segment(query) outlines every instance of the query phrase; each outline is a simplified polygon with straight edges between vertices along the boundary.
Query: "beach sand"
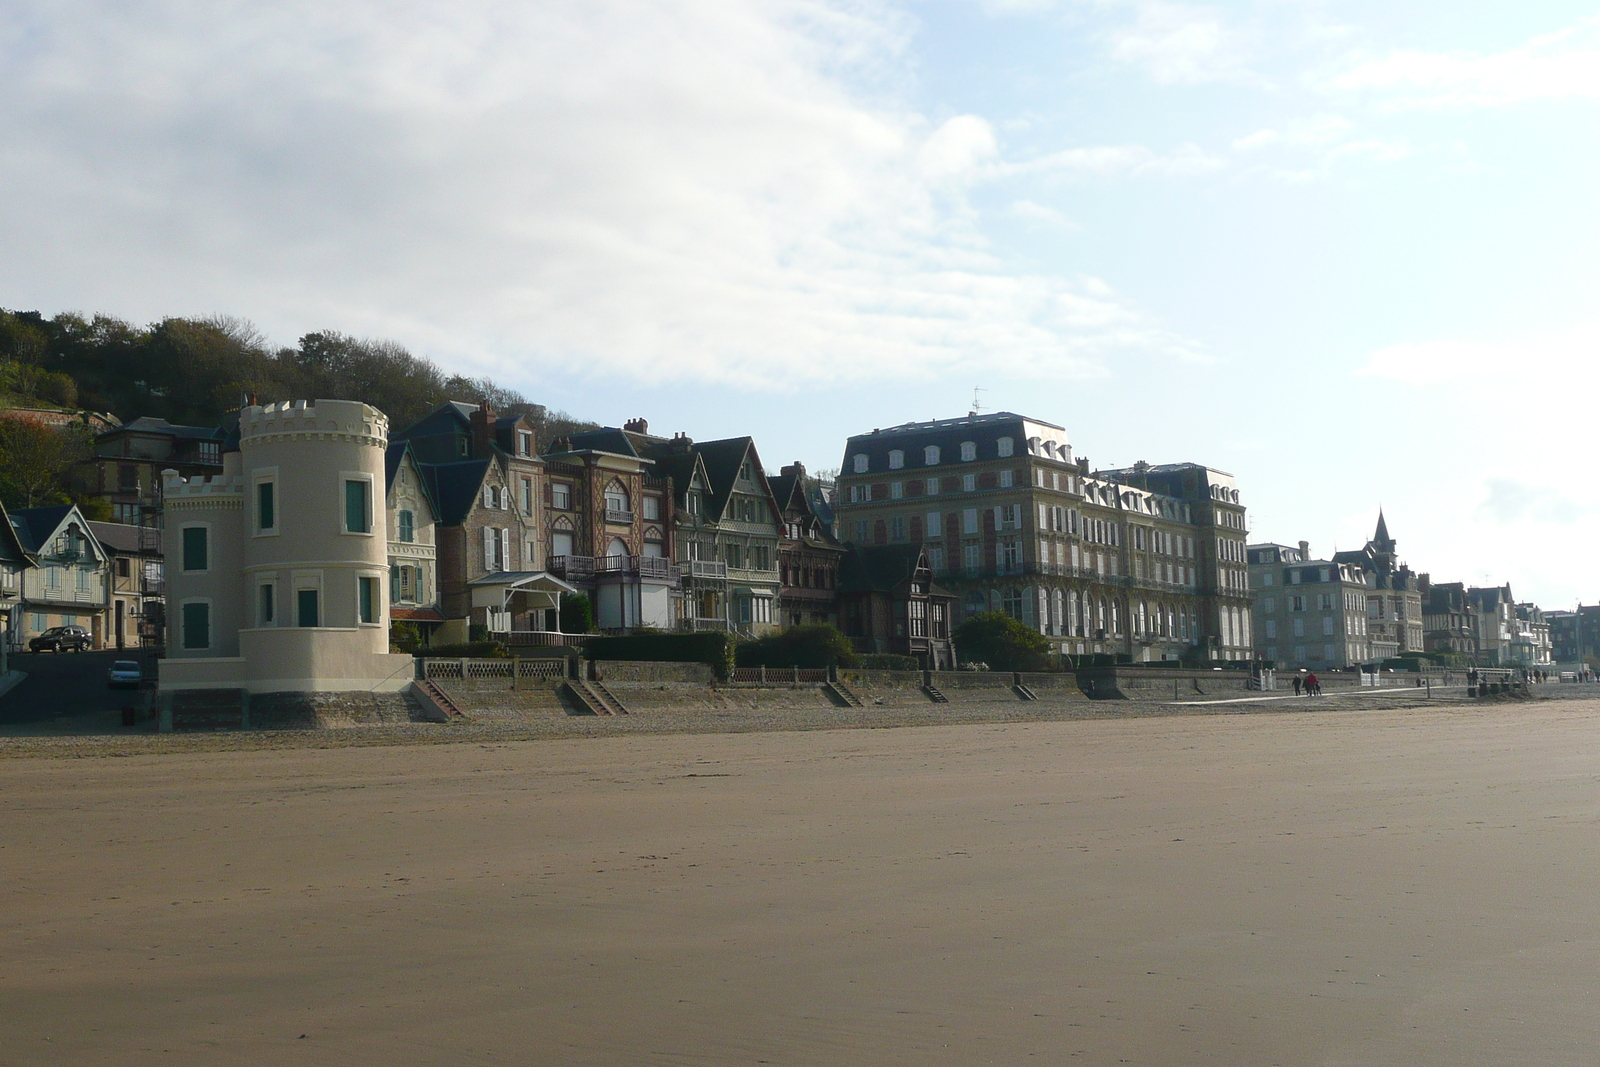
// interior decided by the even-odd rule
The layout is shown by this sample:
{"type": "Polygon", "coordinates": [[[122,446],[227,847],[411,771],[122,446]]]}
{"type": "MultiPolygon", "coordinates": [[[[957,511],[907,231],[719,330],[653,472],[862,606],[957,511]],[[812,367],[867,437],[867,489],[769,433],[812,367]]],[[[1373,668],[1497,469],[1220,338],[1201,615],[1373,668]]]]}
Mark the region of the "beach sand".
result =
{"type": "Polygon", "coordinates": [[[1509,705],[777,733],[646,735],[598,739],[0,759],[0,1063],[15,1065],[723,1064],[1588,1065],[1600,1058],[1600,701],[1551,701],[1509,705]]]}

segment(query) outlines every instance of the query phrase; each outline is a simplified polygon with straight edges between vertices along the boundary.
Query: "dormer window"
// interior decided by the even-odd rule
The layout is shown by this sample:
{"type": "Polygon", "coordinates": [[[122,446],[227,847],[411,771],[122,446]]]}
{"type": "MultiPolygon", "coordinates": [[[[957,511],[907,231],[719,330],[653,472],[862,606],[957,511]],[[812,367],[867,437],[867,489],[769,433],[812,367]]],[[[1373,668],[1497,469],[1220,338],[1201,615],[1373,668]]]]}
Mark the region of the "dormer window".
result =
{"type": "Polygon", "coordinates": [[[896,449],[889,452],[889,469],[900,469],[904,467],[905,454],[903,450],[896,449]]]}
{"type": "Polygon", "coordinates": [[[976,446],[975,442],[964,442],[960,445],[962,461],[967,462],[976,460],[976,446]]]}
{"type": "Polygon", "coordinates": [[[935,445],[925,446],[924,453],[924,461],[925,465],[939,465],[941,458],[941,448],[935,445]]]}
{"type": "Polygon", "coordinates": [[[997,442],[997,455],[1002,458],[1013,456],[1013,439],[1009,437],[1000,437],[997,442]]]}
{"type": "Polygon", "coordinates": [[[853,472],[857,474],[867,473],[868,469],[868,457],[864,454],[857,454],[852,458],[853,466],[853,472]]]}
{"type": "Polygon", "coordinates": [[[533,435],[531,431],[525,431],[519,430],[516,435],[517,443],[517,455],[520,457],[531,457],[533,452],[533,435]]]}

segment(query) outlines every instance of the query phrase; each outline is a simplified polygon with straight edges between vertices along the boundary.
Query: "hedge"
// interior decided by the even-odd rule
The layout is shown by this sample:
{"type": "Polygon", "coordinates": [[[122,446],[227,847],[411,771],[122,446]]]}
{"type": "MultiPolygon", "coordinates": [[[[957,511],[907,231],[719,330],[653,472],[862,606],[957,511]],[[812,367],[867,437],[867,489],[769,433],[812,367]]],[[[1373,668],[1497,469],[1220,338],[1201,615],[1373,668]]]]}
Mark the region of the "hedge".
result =
{"type": "Polygon", "coordinates": [[[683,634],[637,634],[621,636],[591,638],[586,644],[585,655],[592,660],[613,660],[705,663],[711,665],[719,678],[726,678],[732,665],[734,643],[729,634],[721,631],[683,634]]]}

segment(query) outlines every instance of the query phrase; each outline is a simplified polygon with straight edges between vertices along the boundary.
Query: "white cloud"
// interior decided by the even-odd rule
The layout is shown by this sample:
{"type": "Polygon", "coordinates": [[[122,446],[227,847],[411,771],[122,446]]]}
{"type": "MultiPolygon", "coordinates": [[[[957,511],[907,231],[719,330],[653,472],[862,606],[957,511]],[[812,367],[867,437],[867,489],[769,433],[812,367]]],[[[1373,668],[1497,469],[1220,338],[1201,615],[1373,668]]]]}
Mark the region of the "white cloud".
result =
{"type": "Polygon", "coordinates": [[[1140,0],[1134,24],[1111,32],[1111,58],[1143,69],[1159,84],[1191,84],[1219,81],[1262,85],[1265,81],[1249,67],[1258,45],[1255,31],[1228,24],[1214,9],[1157,0],[1140,0]]]}
{"type": "Polygon", "coordinates": [[[1402,49],[1364,62],[1330,81],[1331,88],[1343,91],[1369,91],[1384,99],[1389,107],[1502,107],[1529,101],[1600,97],[1600,15],[1550,34],[1538,36],[1517,47],[1497,53],[1443,53],[1402,49]]]}
{"type": "Polygon", "coordinates": [[[1193,143],[1186,143],[1166,154],[1160,154],[1142,145],[1093,146],[1060,150],[1031,160],[997,165],[997,172],[1008,176],[1015,175],[1054,173],[1099,177],[1141,176],[1146,175],[1188,176],[1219,170],[1226,165],[1223,161],[1207,154],[1193,143]]]}
{"type": "MultiPolygon", "coordinates": [[[[985,252],[962,190],[1006,174],[990,124],[965,114],[933,127],[911,110],[854,98],[837,73],[846,68],[892,83],[905,37],[899,16],[805,0],[769,4],[683,0],[653,5],[567,0],[532,5],[496,0],[437,5],[285,0],[277,4],[18,0],[0,9],[0,112],[8,117],[0,154],[0,291],[9,306],[103,310],[137,317],[218,311],[249,316],[281,342],[314,327],[393,337],[446,362],[533,387],[544,374],[589,374],[776,387],[977,367],[999,358],[1047,377],[1093,376],[1118,351],[1189,354],[1194,346],[1161,330],[1118,293],[1081,278],[1017,273],[985,252]]],[[[1135,152],[1119,173],[1204,166],[1203,154],[1185,149],[1166,160],[1135,152]]]]}
{"type": "Polygon", "coordinates": [[[1012,202],[1006,209],[1006,214],[1012,217],[1041,222],[1069,230],[1080,230],[1081,226],[1054,209],[1030,200],[1023,199],[1012,202]]]}

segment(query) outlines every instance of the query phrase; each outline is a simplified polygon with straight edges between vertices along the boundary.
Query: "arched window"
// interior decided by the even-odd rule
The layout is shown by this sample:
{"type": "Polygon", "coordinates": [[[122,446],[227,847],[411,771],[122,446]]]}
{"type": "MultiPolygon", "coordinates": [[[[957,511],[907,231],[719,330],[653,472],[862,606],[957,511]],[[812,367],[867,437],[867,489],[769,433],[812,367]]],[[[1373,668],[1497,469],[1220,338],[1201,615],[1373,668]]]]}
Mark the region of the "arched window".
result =
{"type": "Polygon", "coordinates": [[[903,450],[896,449],[889,452],[889,469],[899,469],[904,467],[905,454],[903,450]]]}
{"type": "Polygon", "coordinates": [[[868,472],[868,457],[864,454],[858,454],[853,457],[853,472],[859,474],[868,472]]]}
{"type": "Polygon", "coordinates": [[[972,461],[976,459],[976,446],[975,442],[968,441],[961,444],[961,457],[962,461],[972,461]]]}
{"type": "Polygon", "coordinates": [[[624,557],[629,555],[627,546],[621,538],[613,538],[606,547],[606,557],[624,557]]]}
{"type": "Polygon", "coordinates": [[[941,460],[941,451],[939,446],[931,445],[924,448],[924,464],[930,466],[939,464],[941,460]]]}
{"type": "Polygon", "coordinates": [[[1013,456],[1013,439],[1009,437],[1000,437],[997,442],[997,455],[1002,458],[1013,456]]]}

